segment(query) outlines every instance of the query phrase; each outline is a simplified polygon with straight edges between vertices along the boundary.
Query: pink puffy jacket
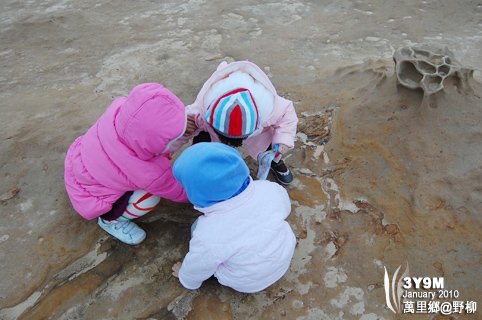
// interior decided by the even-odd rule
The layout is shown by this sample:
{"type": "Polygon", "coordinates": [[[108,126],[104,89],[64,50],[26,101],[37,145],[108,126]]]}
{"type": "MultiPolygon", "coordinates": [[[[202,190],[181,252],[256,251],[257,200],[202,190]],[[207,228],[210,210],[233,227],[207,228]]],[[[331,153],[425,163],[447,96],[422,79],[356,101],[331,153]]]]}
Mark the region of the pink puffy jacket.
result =
{"type": "Polygon", "coordinates": [[[261,119],[262,130],[259,134],[250,136],[244,141],[243,146],[251,157],[256,159],[258,154],[265,151],[270,144],[277,144],[282,143],[293,149],[296,134],[298,118],[292,102],[278,95],[273,85],[266,74],[256,65],[248,61],[239,61],[231,63],[222,62],[210,78],[206,81],[193,104],[186,107],[187,114],[194,117],[196,125],[198,129],[189,137],[183,137],[183,142],[197,135],[201,131],[205,131],[209,133],[212,141],[219,142],[219,138],[213,129],[206,120],[205,116],[208,107],[204,102],[206,93],[218,82],[224,79],[234,72],[240,71],[248,74],[254,79],[263,85],[274,97],[274,105],[272,110],[266,117],[261,119]]]}
{"type": "Polygon", "coordinates": [[[169,143],[178,138],[185,132],[186,118],[184,105],[175,95],[158,83],[147,83],[136,86],[127,97],[120,97],[114,100],[107,110],[85,134],[77,138],[70,147],[66,156],[64,178],[67,192],[74,208],[83,218],[92,219],[110,211],[113,203],[127,191],[136,190],[144,190],[160,197],[180,202],[188,201],[184,190],[174,177],[169,159],[169,143]]]}

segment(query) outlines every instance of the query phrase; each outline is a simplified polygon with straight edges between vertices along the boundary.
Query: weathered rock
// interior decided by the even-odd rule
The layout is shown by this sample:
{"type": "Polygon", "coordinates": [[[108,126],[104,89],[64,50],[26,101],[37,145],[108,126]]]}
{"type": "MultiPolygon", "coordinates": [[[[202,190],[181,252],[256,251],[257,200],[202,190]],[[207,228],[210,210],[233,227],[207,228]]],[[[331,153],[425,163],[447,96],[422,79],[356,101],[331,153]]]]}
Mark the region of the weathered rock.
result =
{"type": "MultiPolygon", "coordinates": [[[[474,86],[474,95],[454,91],[450,76],[444,83],[447,94],[434,110],[418,108],[420,93],[411,89],[395,90],[396,78],[385,74],[391,68],[392,49],[425,36],[438,43],[439,32],[462,62],[481,68],[478,16],[482,7],[475,1],[447,1],[436,7],[428,1],[332,1],[319,6],[313,1],[295,0],[230,2],[223,0],[125,1],[120,4],[110,1],[35,0],[31,1],[4,1],[0,15],[0,189],[0,319],[120,319],[355,319],[392,319],[396,316],[384,305],[383,266],[392,271],[407,259],[415,275],[444,276],[449,289],[460,289],[464,300],[480,298],[480,184],[481,178],[480,87],[474,86]],[[210,278],[197,291],[187,292],[171,274],[171,266],[186,255],[190,237],[189,225],[198,214],[189,204],[175,204],[165,201],[138,224],[147,231],[147,239],[137,247],[126,246],[104,233],[94,221],[84,221],[72,210],[63,185],[63,162],[70,143],[89,128],[115,96],[127,93],[137,83],[158,81],[170,88],[187,104],[191,103],[208,77],[222,60],[254,60],[271,78],[279,94],[293,100],[300,119],[296,146],[285,160],[295,173],[295,181],[287,188],[292,200],[292,212],[288,219],[299,241],[289,270],[282,279],[259,294],[240,294],[210,278]]],[[[249,167],[255,174],[256,162],[248,158],[249,167]]]]}
{"type": "Polygon", "coordinates": [[[441,48],[431,47],[424,45],[412,46],[403,47],[394,52],[393,58],[395,62],[395,72],[399,83],[404,86],[411,89],[422,89],[425,95],[430,95],[444,89],[444,80],[450,77],[455,77],[460,81],[465,81],[466,78],[474,72],[471,69],[462,67],[460,63],[456,61],[454,54],[447,48],[441,48]]]}

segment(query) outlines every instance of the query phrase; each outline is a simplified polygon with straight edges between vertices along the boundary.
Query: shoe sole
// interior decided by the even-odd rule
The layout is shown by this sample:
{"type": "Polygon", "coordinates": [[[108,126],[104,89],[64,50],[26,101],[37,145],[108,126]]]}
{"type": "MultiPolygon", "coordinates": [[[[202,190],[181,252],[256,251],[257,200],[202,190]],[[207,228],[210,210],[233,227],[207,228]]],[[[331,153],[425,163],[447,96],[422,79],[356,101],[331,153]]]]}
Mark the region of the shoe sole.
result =
{"type": "Polygon", "coordinates": [[[119,239],[119,241],[120,241],[126,244],[131,245],[138,245],[142,243],[146,238],[146,234],[144,234],[144,235],[140,241],[135,243],[128,243],[123,241],[119,239]]]}

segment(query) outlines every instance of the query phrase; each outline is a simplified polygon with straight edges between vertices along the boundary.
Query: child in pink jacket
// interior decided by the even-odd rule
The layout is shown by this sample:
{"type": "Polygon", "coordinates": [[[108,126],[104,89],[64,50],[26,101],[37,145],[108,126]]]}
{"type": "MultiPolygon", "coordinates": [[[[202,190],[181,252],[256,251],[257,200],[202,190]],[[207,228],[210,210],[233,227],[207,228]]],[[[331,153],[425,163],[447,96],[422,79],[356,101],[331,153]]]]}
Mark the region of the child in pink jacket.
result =
{"type": "Polygon", "coordinates": [[[189,199],[202,214],[193,225],[189,251],[182,262],[173,265],[173,275],[179,278],[182,285],[188,289],[197,289],[207,279],[214,275],[221,284],[241,292],[252,293],[260,291],[271,285],[283,276],[289,268],[296,244],[296,238],[286,219],[291,212],[291,203],[286,190],[276,183],[264,180],[253,181],[249,175],[249,170],[239,152],[229,146],[219,143],[204,143],[196,144],[186,149],[176,161],[173,168],[174,174],[186,191],[189,199]]]}
{"type": "Polygon", "coordinates": [[[65,161],[64,179],[67,192],[74,209],[87,220],[98,218],[98,225],[107,232],[127,244],[138,244],[145,239],[147,233],[130,220],[142,216],[153,209],[158,203],[161,197],[179,202],[188,202],[185,191],[173,176],[170,158],[173,143],[184,134],[186,127],[186,117],[184,105],[174,94],[160,84],[154,83],[147,83],[136,86],[128,96],[116,98],[106,111],[86,133],[75,140],[68,150],[65,161]]]}
{"type": "Polygon", "coordinates": [[[255,159],[262,153],[271,148],[277,150],[276,156],[271,165],[271,170],[279,182],[283,184],[290,184],[293,178],[291,172],[286,166],[281,158],[284,153],[293,147],[296,133],[298,119],[292,102],[279,96],[267,75],[256,65],[246,60],[232,63],[222,62],[210,78],[206,81],[193,104],[186,107],[188,116],[188,126],[193,133],[184,140],[194,137],[193,143],[211,141],[224,143],[236,147],[243,145],[247,152],[255,159]]]}

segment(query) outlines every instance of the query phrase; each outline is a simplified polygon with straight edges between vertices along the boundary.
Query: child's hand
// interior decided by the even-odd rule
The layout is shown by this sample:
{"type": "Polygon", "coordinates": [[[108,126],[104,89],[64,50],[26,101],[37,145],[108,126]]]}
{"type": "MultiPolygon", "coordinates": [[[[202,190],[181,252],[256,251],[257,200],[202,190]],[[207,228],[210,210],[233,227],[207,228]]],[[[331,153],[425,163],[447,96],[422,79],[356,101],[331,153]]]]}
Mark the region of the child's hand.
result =
{"type": "Polygon", "coordinates": [[[194,133],[194,132],[197,128],[195,122],[194,115],[188,115],[187,117],[187,121],[186,130],[184,134],[185,136],[189,136],[194,133]]]}
{"type": "Polygon", "coordinates": [[[179,277],[179,271],[181,267],[182,263],[180,262],[178,262],[172,266],[172,275],[177,278],[179,277]]]}
{"type": "Polygon", "coordinates": [[[284,145],[286,144],[281,144],[281,143],[277,145],[279,146],[278,151],[279,153],[284,154],[289,150],[288,146],[284,145]]]}

